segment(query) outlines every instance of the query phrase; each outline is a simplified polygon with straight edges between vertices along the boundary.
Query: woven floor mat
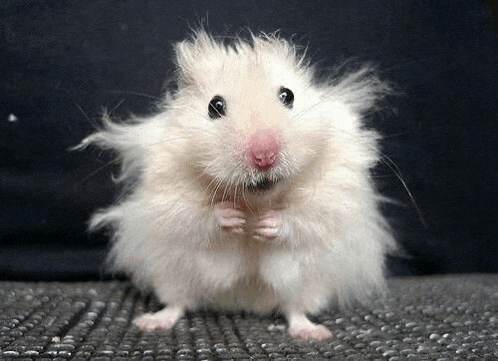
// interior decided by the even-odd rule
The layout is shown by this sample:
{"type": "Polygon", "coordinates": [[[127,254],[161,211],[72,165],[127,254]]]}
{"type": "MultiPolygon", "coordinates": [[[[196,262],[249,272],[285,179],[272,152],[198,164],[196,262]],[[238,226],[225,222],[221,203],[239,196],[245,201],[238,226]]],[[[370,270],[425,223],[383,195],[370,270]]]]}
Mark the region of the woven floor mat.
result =
{"type": "Polygon", "coordinates": [[[314,319],[332,329],[335,337],[329,342],[312,342],[298,341],[287,335],[285,320],[279,317],[262,318],[249,314],[229,314],[213,312],[190,313],[170,331],[141,332],[130,322],[136,315],[161,308],[154,297],[144,297],[127,282],[47,283],[0,282],[0,359],[39,360],[149,360],[184,359],[193,360],[248,359],[378,359],[382,360],[427,359],[457,359],[498,360],[498,275],[460,275],[456,276],[390,279],[390,295],[385,303],[374,301],[369,309],[355,308],[346,313],[332,311],[323,313],[314,319]]]}

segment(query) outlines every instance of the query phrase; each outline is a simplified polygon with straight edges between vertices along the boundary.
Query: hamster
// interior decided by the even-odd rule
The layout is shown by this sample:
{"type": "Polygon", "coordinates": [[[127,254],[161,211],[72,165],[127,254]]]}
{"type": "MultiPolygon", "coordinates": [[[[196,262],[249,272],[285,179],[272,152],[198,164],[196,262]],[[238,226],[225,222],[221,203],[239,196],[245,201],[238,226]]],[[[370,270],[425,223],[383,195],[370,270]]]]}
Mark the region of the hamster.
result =
{"type": "Polygon", "coordinates": [[[314,69],[298,47],[276,34],[251,35],[246,39],[216,39],[202,29],[176,45],[176,89],[166,95],[155,114],[121,123],[112,122],[105,116],[105,127],[79,144],[82,149],[90,144],[116,151],[123,166],[119,179],[128,191],[113,205],[96,213],[90,221],[91,230],[106,227],[112,231],[112,247],[109,257],[112,270],[127,273],[136,285],[154,292],[165,308],[156,313],[141,315],[133,321],[143,330],[173,327],[186,311],[207,307],[228,310],[243,310],[263,314],[277,311],[286,316],[289,334],[298,338],[324,340],[332,337],[331,329],[311,322],[307,317],[334,305],[345,306],[354,301],[366,301],[370,296],[382,294],[385,286],[384,267],[385,254],[393,244],[391,233],[378,208],[382,198],[375,189],[370,172],[379,160],[379,134],[365,126],[364,117],[388,88],[368,67],[334,78],[318,81],[314,69]]]}

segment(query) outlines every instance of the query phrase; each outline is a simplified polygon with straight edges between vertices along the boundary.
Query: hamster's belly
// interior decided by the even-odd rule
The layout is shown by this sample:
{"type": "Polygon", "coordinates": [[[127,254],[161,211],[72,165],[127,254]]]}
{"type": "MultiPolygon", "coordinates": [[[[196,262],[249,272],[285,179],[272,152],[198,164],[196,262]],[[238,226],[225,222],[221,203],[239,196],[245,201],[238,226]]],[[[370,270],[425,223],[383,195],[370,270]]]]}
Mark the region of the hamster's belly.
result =
{"type": "Polygon", "coordinates": [[[251,236],[235,240],[226,249],[220,245],[207,250],[204,255],[200,257],[198,264],[198,271],[203,285],[200,289],[209,290],[199,295],[201,304],[211,307],[235,310],[241,309],[263,313],[271,312],[278,304],[276,295],[260,275],[262,260],[264,256],[273,246],[260,241],[253,240],[251,236]]]}

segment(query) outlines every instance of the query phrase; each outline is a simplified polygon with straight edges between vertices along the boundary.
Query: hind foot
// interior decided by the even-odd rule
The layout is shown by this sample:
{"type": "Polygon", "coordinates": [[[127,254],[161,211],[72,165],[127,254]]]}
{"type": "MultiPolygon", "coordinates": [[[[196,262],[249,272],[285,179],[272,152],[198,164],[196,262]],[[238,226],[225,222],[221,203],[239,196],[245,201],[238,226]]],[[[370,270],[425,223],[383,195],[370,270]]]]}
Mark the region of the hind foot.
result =
{"type": "Polygon", "coordinates": [[[289,325],[288,331],[291,336],[305,340],[311,339],[324,341],[332,338],[332,333],[329,329],[322,325],[317,325],[308,320],[308,318],[303,314],[293,314],[288,317],[289,325]]]}
{"type": "Polygon", "coordinates": [[[183,315],[183,309],[180,307],[166,307],[160,311],[153,313],[148,313],[138,317],[133,322],[142,330],[168,329],[172,328],[183,315]]]}

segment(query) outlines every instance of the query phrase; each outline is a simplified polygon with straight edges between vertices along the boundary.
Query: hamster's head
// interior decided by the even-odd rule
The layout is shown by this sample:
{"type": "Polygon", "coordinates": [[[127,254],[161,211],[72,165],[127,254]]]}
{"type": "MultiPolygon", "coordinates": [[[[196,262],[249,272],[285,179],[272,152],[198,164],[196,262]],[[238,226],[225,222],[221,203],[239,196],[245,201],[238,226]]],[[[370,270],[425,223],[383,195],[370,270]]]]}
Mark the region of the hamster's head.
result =
{"type": "Polygon", "coordinates": [[[209,186],[223,193],[236,192],[245,196],[260,196],[270,194],[291,181],[311,167],[318,167],[329,140],[327,121],[330,117],[321,106],[321,92],[312,86],[312,72],[294,46],[274,36],[254,36],[248,41],[237,40],[228,45],[215,40],[203,32],[197,32],[192,39],[177,44],[178,89],[170,106],[172,119],[184,131],[188,163],[195,171],[196,177],[207,177],[209,186]]]}

